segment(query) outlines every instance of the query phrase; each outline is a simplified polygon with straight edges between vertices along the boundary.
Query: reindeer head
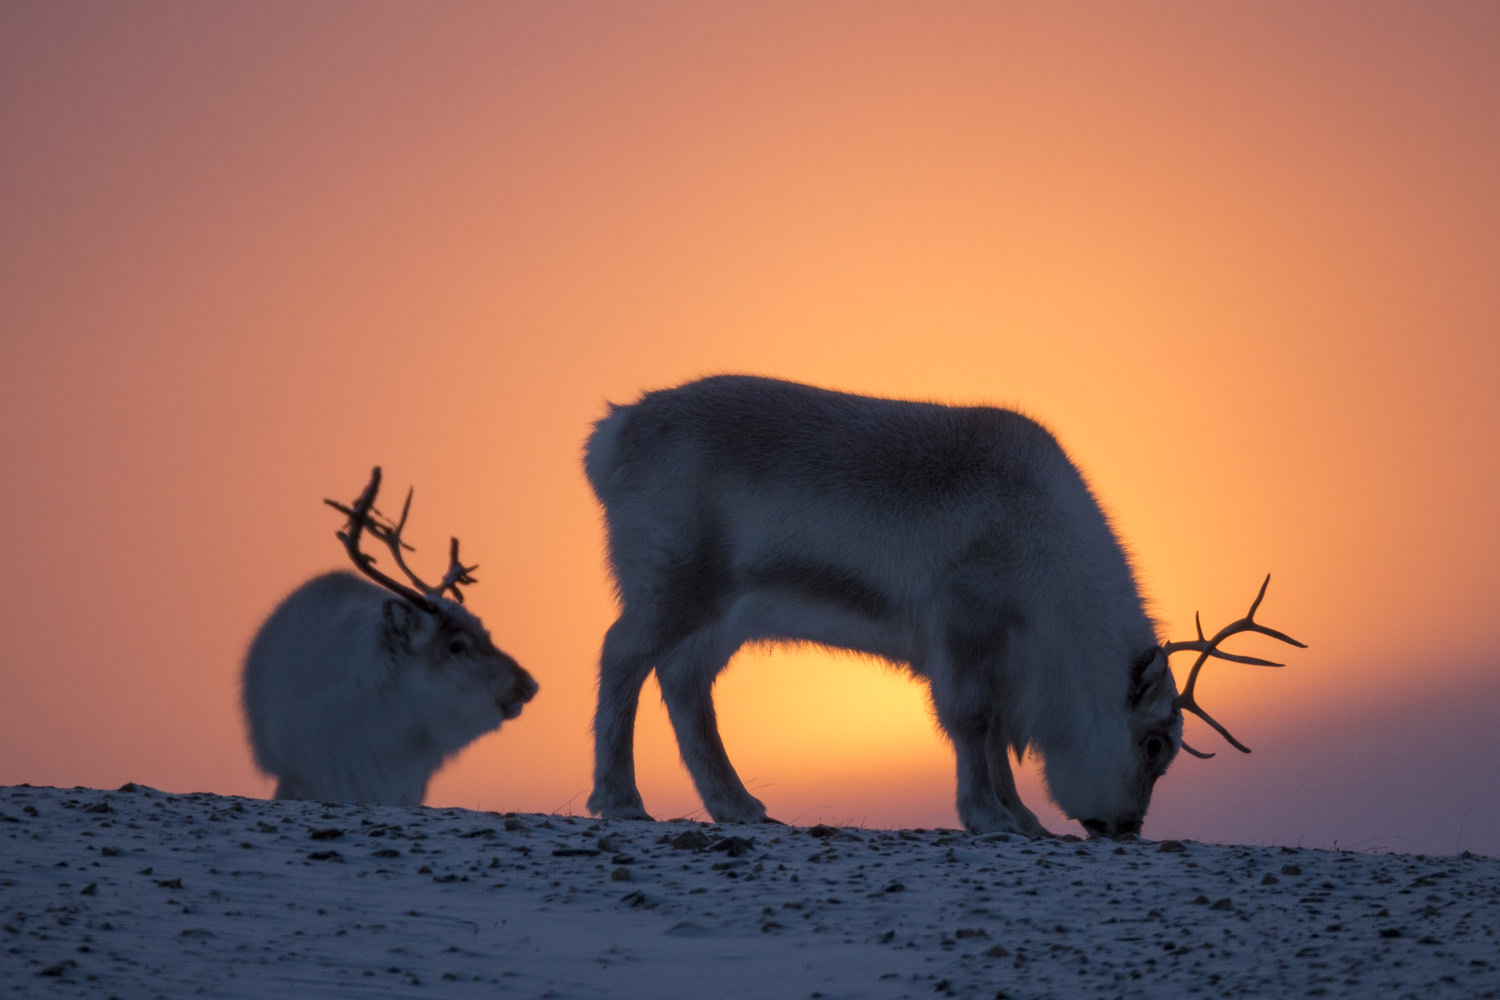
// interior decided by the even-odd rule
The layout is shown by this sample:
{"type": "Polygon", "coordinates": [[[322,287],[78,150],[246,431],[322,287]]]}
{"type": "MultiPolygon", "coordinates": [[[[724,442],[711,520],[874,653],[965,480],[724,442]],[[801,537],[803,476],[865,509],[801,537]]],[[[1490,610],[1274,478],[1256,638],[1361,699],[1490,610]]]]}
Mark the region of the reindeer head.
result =
{"type": "Polygon", "coordinates": [[[1253,620],[1271,579],[1268,574],[1246,616],[1224,627],[1212,639],[1205,638],[1199,619],[1196,640],[1166,643],[1142,653],[1132,666],[1128,703],[1130,753],[1113,756],[1122,765],[1112,781],[1099,785],[1097,807],[1078,820],[1093,837],[1119,838],[1138,834],[1156,781],[1163,775],[1181,749],[1201,759],[1214,754],[1201,752],[1182,742],[1183,712],[1190,712],[1202,718],[1240,752],[1251,752],[1197,703],[1194,690],[1202,667],[1210,657],[1259,666],[1279,667],[1284,664],[1219,650],[1222,641],[1242,632],[1258,633],[1304,649],[1305,644],[1253,620]],[[1180,694],[1168,665],[1170,654],[1191,650],[1200,653],[1180,694]]]}
{"type": "Polygon", "coordinates": [[[381,483],[381,469],[375,466],[368,486],[351,507],[329,499],[324,502],[348,516],[346,528],[337,534],[358,570],[395,596],[384,604],[382,640],[395,661],[407,666],[401,681],[413,697],[425,704],[445,706],[446,724],[439,727],[442,742],[459,746],[520,713],[522,706],[534,696],[539,686],[516,661],[496,647],[480,619],[464,608],[460,586],[477,582],[470,574],[479,567],[461,565],[458,538],[451,539],[449,568],[436,586],[427,585],[409,569],[402,551],[415,551],[401,539],[414,493],[409,490],[400,519],[394,523],[384,520],[373,505],[381,483]],[[374,558],[360,550],[360,539],[367,532],[385,543],[397,565],[415,586],[407,586],[377,570],[374,558]]]}
{"type": "Polygon", "coordinates": [[[1174,759],[1181,742],[1182,716],[1175,706],[1177,691],[1162,648],[1152,644],[1130,656],[1128,689],[1122,689],[1123,699],[1096,706],[1085,725],[1072,729],[1068,738],[1047,747],[1043,753],[1044,771],[1050,796],[1065,814],[1081,823],[1091,836],[1117,838],[1138,833],[1148,807],[1155,783],[1174,759]]]}

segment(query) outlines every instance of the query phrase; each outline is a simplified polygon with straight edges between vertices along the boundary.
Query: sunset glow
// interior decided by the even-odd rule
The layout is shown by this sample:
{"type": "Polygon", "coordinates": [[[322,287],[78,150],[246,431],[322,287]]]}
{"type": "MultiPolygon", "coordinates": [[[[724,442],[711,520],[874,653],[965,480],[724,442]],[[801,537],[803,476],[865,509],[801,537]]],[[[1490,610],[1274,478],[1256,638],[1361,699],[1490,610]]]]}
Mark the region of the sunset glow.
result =
{"type": "MultiPolygon", "coordinates": [[[[1497,744],[1500,446],[1500,8],[1484,5],[846,3],[58,5],[0,5],[0,329],[7,569],[1,606],[0,783],[119,785],[269,795],[248,754],[236,698],[243,648],[280,596],[343,559],[325,497],[352,499],[376,463],[396,491],[413,483],[417,563],[441,562],[449,534],[481,568],[470,604],[542,686],[536,702],[441,771],[428,801],[476,808],[585,811],[598,643],[614,614],[599,512],[579,469],[582,440],[608,403],[716,371],[756,372],[870,394],[1018,407],[1050,426],[1086,475],[1128,547],[1164,640],[1237,618],[1272,572],[1262,619],[1311,644],[1307,651],[1242,647],[1290,663],[1279,672],[1225,664],[1203,678],[1202,700],[1257,752],[1180,762],[1160,785],[1148,835],[1359,842],[1500,850],[1497,744]]],[[[725,742],[744,780],[783,821],[953,826],[952,758],[917,685],[896,668],[814,649],[743,650],[716,688],[725,742]]],[[[637,763],[648,808],[669,817],[699,810],[652,682],[643,701],[637,763]]],[[[1021,792],[1053,830],[1077,830],[1051,812],[1030,770],[1021,792]]],[[[1195,746],[1218,739],[1190,722],[1195,746]]]]}

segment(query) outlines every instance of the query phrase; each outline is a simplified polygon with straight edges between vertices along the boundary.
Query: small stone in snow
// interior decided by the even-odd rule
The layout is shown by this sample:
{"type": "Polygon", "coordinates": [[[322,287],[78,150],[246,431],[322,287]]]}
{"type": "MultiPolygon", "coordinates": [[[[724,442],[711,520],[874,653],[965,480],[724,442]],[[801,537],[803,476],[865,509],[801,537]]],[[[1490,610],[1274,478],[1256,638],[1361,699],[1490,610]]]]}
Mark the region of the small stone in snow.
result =
{"type": "Polygon", "coordinates": [[[77,961],[70,959],[64,959],[39,971],[36,975],[47,977],[61,977],[71,970],[77,968],[77,961]]]}
{"type": "Polygon", "coordinates": [[[672,839],[668,845],[674,849],[683,850],[701,851],[710,845],[709,838],[704,834],[695,830],[689,830],[672,839]]]}
{"type": "Polygon", "coordinates": [[[754,844],[753,839],[734,836],[722,839],[712,845],[712,850],[726,852],[732,857],[739,857],[752,849],[754,844]]]}

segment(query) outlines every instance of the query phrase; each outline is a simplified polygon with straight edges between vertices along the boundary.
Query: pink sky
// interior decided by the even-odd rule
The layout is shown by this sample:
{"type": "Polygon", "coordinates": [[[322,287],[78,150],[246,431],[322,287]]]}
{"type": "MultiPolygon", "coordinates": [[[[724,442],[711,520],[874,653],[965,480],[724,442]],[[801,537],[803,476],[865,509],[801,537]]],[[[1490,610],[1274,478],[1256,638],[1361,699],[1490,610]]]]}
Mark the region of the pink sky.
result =
{"type": "MultiPolygon", "coordinates": [[[[119,785],[268,795],[249,759],[236,699],[243,648],[280,595],[342,559],[324,496],[352,498],[377,462],[395,488],[416,484],[412,537],[434,559],[451,533],[482,567],[471,603],[544,689],[519,720],[470,748],[437,778],[429,802],[495,809],[584,809],[595,655],[613,611],[598,514],[578,466],[579,444],[606,402],[715,371],[752,371],[870,393],[1019,406],[1054,428],[1110,510],[1168,639],[1241,615],[1264,573],[1274,574],[1262,618],[1311,644],[1278,672],[1223,666],[1202,682],[1203,702],[1256,752],[1180,761],[1159,788],[1147,835],[1500,854],[1500,650],[1491,621],[1500,582],[1500,336],[1500,11],[1479,4],[887,4],[57,5],[0,5],[0,332],[7,571],[0,608],[0,783],[119,785]]],[[[718,685],[725,740],[746,782],[785,820],[953,826],[951,760],[915,684],[851,658],[781,651],[744,654],[718,685]]],[[[667,817],[699,808],[650,688],[639,750],[647,806],[667,817]]]]}

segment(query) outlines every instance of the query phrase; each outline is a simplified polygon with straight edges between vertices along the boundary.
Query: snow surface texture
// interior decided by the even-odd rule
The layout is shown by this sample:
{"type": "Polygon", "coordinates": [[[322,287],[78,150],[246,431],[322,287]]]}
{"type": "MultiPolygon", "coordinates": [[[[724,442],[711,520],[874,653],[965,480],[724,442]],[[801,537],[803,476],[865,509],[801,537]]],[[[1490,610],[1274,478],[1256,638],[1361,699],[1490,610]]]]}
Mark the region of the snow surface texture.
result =
{"type": "Polygon", "coordinates": [[[953,832],[711,825],[250,800],[202,794],[172,795],[130,784],[117,791],[0,788],[0,996],[265,996],[788,997],[1500,997],[1500,860],[1473,856],[1429,857],[1161,842],[1036,841],[953,832]]]}

